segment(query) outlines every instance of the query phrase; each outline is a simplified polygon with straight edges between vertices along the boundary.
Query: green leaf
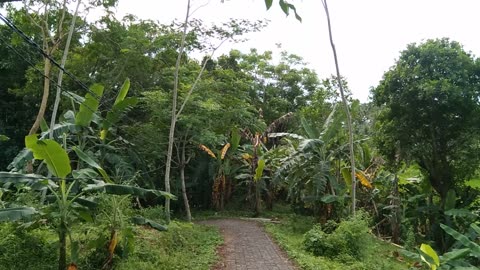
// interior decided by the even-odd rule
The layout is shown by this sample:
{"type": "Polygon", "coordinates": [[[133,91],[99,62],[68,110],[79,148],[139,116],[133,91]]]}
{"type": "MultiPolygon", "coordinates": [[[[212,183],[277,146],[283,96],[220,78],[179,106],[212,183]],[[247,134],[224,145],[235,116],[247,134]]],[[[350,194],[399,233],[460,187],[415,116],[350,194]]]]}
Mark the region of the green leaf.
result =
{"type": "Polygon", "coordinates": [[[174,200],[177,198],[173,194],[166,192],[157,190],[147,189],[132,186],[124,185],[110,184],[101,183],[93,185],[86,185],[88,186],[82,190],[87,191],[104,192],[108,194],[123,195],[131,195],[142,198],[155,198],[161,196],[169,198],[174,200]]]}
{"type": "MultiPolygon", "coordinates": [[[[64,133],[74,133],[74,134],[81,130],[81,127],[73,123],[65,122],[61,122],[63,123],[55,124],[55,125],[53,129],[53,136],[54,138],[58,138],[62,137],[64,133]]],[[[47,139],[49,136],[49,130],[45,131],[47,132],[42,132],[40,139],[47,139]]]]}
{"type": "Polygon", "coordinates": [[[154,229],[158,230],[159,231],[166,231],[168,230],[167,226],[163,225],[160,224],[156,222],[145,218],[140,216],[134,216],[136,217],[132,217],[132,222],[137,225],[147,225],[154,229]]]}
{"type": "Polygon", "coordinates": [[[307,134],[310,139],[318,139],[320,136],[320,134],[316,128],[314,127],[309,123],[307,121],[305,118],[305,117],[302,116],[301,119],[301,123],[304,130],[307,134]]]}
{"type": "Polygon", "coordinates": [[[235,179],[241,180],[246,179],[251,179],[252,175],[250,174],[245,173],[243,174],[237,174],[239,175],[235,176],[235,179]]]}
{"type": "Polygon", "coordinates": [[[480,236],[480,227],[473,223],[469,226],[479,235],[477,236],[480,236]]]}
{"type": "Polygon", "coordinates": [[[44,118],[42,118],[40,124],[40,128],[43,134],[43,132],[48,132],[49,128],[49,127],[47,123],[44,118]]]}
{"type": "Polygon", "coordinates": [[[28,186],[34,190],[41,190],[45,189],[49,187],[54,188],[58,187],[54,182],[45,178],[44,176],[35,174],[24,174],[9,172],[0,172],[0,182],[5,184],[10,183],[16,185],[24,185],[28,186]]]}
{"type": "Polygon", "coordinates": [[[455,208],[456,200],[456,194],[455,190],[451,189],[449,190],[448,190],[445,201],[444,209],[447,210],[449,210],[455,208]]]}
{"type": "Polygon", "coordinates": [[[239,128],[232,128],[231,133],[231,151],[234,152],[236,151],[240,143],[241,139],[241,135],[239,130],[237,129],[239,128]]]}
{"type": "Polygon", "coordinates": [[[16,208],[12,208],[0,209],[0,222],[11,221],[15,221],[28,218],[37,213],[38,213],[34,208],[30,207],[18,207],[16,208]]]}
{"type": "Polygon", "coordinates": [[[294,5],[290,4],[288,4],[290,8],[294,11],[295,17],[298,21],[302,22],[302,20],[301,16],[298,15],[300,14],[298,14],[296,9],[294,5]]]}
{"type": "Polygon", "coordinates": [[[440,257],[442,261],[442,262],[447,263],[450,261],[456,260],[459,259],[466,257],[470,254],[470,250],[468,248],[464,248],[462,249],[453,249],[452,251],[445,253],[440,257]]]}
{"type": "Polygon", "coordinates": [[[81,105],[85,100],[85,98],[74,93],[69,91],[62,91],[62,95],[63,95],[71,99],[74,103],[79,104],[81,105]]]}
{"type": "Polygon", "coordinates": [[[321,201],[324,203],[328,204],[331,203],[338,201],[342,200],[340,199],[342,198],[336,195],[328,194],[327,194],[323,196],[322,196],[320,200],[321,201]]]}
{"type": "Polygon", "coordinates": [[[50,172],[55,176],[59,177],[63,179],[71,172],[70,160],[65,150],[56,141],[52,140],[41,140],[37,142],[43,151],[45,157],[44,159],[50,172]]]}
{"type": "Polygon", "coordinates": [[[27,161],[31,160],[34,158],[32,152],[26,148],[25,147],[22,151],[21,150],[9,165],[8,165],[7,169],[10,170],[14,170],[19,171],[23,170],[27,161]]]}
{"type": "Polygon", "coordinates": [[[352,185],[351,168],[349,167],[345,167],[341,169],[341,173],[343,177],[344,181],[345,179],[346,186],[350,187],[352,185]]]}
{"type": "Polygon", "coordinates": [[[421,256],[422,260],[424,261],[430,266],[432,270],[436,270],[440,265],[440,261],[437,253],[433,249],[430,245],[426,244],[421,244],[420,250],[424,253],[423,255],[422,253],[421,256]],[[426,254],[427,255],[433,260],[431,261],[426,258],[425,257],[424,254],[426,254]]]}
{"type": "Polygon", "coordinates": [[[130,98],[127,98],[118,102],[118,103],[113,106],[111,110],[107,113],[107,117],[103,123],[103,129],[106,130],[119,121],[123,115],[129,111],[138,103],[138,99],[134,97],[130,98]]]}
{"type": "Polygon", "coordinates": [[[114,103],[114,106],[118,104],[119,102],[123,101],[128,93],[128,92],[130,88],[130,80],[127,78],[121,88],[119,93],[118,94],[114,103]]]}
{"type": "Polygon", "coordinates": [[[465,181],[465,185],[471,187],[471,188],[480,189],[480,179],[472,179],[470,180],[466,182],[465,181]]]}
{"type": "Polygon", "coordinates": [[[72,171],[72,176],[76,179],[95,179],[98,177],[98,173],[92,169],[90,168],[82,168],[84,169],[76,170],[72,171]]]}
{"type": "Polygon", "coordinates": [[[96,162],[95,162],[93,158],[78,148],[78,147],[75,146],[71,149],[73,149],[79,158],[90,166],[98,170],[104,179],[107,183],[113,183],[113,182],[108,175],[104,169],[96,162]]]}
{"type": "Polygon", "coordinates": [[[30,149],[33,153],[35,159],[44,160],[50,172],[55,176],[61,178],[65,178],[71,171],[70,160],[66,152],[56,141],[48,139],[44,140],[38,140],[37,135],[33,134],[35,135],[26,136],[25,141],[26,147],[30,149]]]}
{"type": "Polygon", "coordinates": [[[33,158],[37,159],[38,160],[42,160],[45,158],[42,155],[43,152],[41,151],[39,146],[37,144],[38,140],[38,136],[37,134],[33,134],[25,137],[25,144],[26,148],[31,150],[33,154],[33,158]]]}
{"type": "Polygon", "coordinates": [[[280,0],[279,3],[280,6],[283,12],[288,16],[289,14],[289,7],[288,2],[287,4],[284,0],[280,0]]]}
{"type": "Polygon", "coordinates": [[[97,112],[99,104],[99,98],[103,95],[104,87],[98,84],[95,84],[89,88],[97,97],[92,96],[92,94],[88,93],[86,94],[84,102],[81,103],[79,112],[77,113],[75,121],[76,124],[82,126],[87,127],[89,126],[95,112],[97,112]]]}
{"type": "Polygon", "coordinates": [[[478,218],[477,217],[479,216],[467,209],[462,208],[460,209],[451,209],[447,211],[443,212],[445,213],[445,215],[457,217],[478,218]]]}
{"type": "Polygon", "coordinates": [[[74,201],[72,202],[78,203],[78,204],[91,209],[94,209],[98,207],[98,203],[92,200],[85,198],[80,197],[74,198],[75,197],[70,198],[70,197],[68,198],[74,201]]]}
{"type": "Polygon", "coordinates": [[[258,181],[262,178],[263,172],[265,165],[265,160],[263,159],[259,159],[258,162],[255,172],[254,180],[257,181],[258,181]]]}
{"type": "Polygon", "coordinates": [[[87,210],[83,210],[83,209],[81,210],[77,210],[77,213],[84,221],[89,222],[93,222],[93,218],[91,212],[87,210]]]}
{"type": "Polygon", "coordinates": [[[8,141],[10,138],[4,135],[0,134],[0,142],[4,141],[8,141]]]}
{"type": "Polygon", "coordinates": [[[441,228],[455,239],[460,242],[463,246],[468,248],[472,251],[473,256],[480,257],[480,245],[479,245],[472,241],[466,236],[451,228],[450,227],[443,224],[440,224],[441,228]]]}
{"type": "Polygon", "coordinates": [[[271,7],[273,3],[273,0],[265,0],[265,2],[267,10],[269,10],[271,7]]]}

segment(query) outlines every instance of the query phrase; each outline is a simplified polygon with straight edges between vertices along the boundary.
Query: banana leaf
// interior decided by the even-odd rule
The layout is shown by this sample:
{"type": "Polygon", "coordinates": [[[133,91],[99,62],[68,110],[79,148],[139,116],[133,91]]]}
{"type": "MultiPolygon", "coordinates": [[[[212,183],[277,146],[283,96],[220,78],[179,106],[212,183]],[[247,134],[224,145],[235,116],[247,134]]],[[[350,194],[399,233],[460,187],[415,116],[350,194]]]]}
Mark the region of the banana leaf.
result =
{"type": "Polygon", "coordinates": [[[0,209],[0,222],[11,221],[15,221],[23,219],[27,219],[34,215],[38,213],[34,208],[30,207],[15,207],[17,208],[12,208],[0,209]]]}

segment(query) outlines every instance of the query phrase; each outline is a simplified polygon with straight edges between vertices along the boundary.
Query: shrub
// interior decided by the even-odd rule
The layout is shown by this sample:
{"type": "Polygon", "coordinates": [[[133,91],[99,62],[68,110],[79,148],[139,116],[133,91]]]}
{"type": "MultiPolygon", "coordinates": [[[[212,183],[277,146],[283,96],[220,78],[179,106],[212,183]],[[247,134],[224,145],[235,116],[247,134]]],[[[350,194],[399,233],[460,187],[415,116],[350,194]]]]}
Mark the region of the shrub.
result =
{"type": "Polygon", "coordinates": [[[332,230],[334,228],[333,224],[327,224],[322,230],[322,227],[318,225],[315,226],[304,235],[304,240],[303,244],[305,249],[306,250],[317,256],[323,256],[331,258],[336,258],[346,262],[354,260],[361,260],[365,253],[370,241],[369,228],[369,218],[365,213],[359,212],[356,216],[348,219],[338,224],[338,227],[332,230]]]}
{"type": "Polygon", "coordinates": [[[29,269],[56,269],[56,264],[51,262],[57,262],[57,246],[56,235],[54,231],[46,227],[29,230],[18,228],[15,224],[9,223],[0,223],[0,270],[29,269]]]}

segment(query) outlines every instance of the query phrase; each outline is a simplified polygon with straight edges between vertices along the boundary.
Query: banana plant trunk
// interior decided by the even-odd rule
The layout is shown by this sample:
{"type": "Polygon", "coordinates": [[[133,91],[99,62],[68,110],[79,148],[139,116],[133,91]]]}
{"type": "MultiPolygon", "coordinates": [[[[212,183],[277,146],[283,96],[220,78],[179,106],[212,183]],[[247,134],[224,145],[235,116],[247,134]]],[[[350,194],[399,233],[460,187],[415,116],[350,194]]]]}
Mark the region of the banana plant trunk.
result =
{"type": "Polygon", "coordinates": [[[61,270],[66,270],[67,266],[66,262],[67,256],[66,251],[67,227],[65,219],[62,217],[60,221],[58,233],[59,235],[59,258],[58,269],[61,270]]]}

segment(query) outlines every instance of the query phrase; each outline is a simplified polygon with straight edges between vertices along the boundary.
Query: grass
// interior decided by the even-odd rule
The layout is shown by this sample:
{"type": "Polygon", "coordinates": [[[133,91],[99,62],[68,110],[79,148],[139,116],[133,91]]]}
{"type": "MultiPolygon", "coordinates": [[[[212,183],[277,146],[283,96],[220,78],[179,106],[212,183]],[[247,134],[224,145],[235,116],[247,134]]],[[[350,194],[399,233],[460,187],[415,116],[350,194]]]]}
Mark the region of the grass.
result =
{"type": "MultiPolygon", "coordinates": [[[[168,231],[163,232],[140,226],[135,226],[133,231],[135,236],[133,252],[129,254],[128,258],[122,258],[115,256],[113,269],[123,270],[178,269],[206,270],[217,261],[216,248],[223,242],[220,233],[214,228],[182,222],[171,222],[168,231]]],[[[57,269],[58,253],[57,247],[58,239],[54,230],[47,226],[31,230],[24,230],[11,223],[0,223],[0,270],[31,269],[40,269],[44,270],[57,269]]],[[[106,252],[106,246],[96,250],[88,249],[80,252],[79,263],[79,269],[93,270],[101,269],[106,252]]],[[[95,241],[95,234],[82,234],[86,230],[98,231],[92,224],[85,224],[75,228],[73,233],[76,239],[82,238],[82,245],[85,249],[86,245],[95,241]]]]}
{"type": "Polygon", "coordinates": [[[58,260],[57,255],[57,240],[55,232],[45,227],[31,230],[27,232],[25,230],[17,229],[16,225],[8,223],[0,223],[0,269],[3,270],[28,269],[43,269],[41,270],[57,269],[56,261],[58,260]]]}
{"type": "Polygon", "coordinates": [[[195,225],[188,223],[172,222],[167,232],[159,232],[155,230],[147,229],[141,229],[137,231],[136,246],[134,253],[127,260],[123,260],[114,268],[120,270],[135,270],[180,269],[207,270],[214,263],[218,260],[215,252],[217,247],[223,241],[217,229],[199,225],[195,225]]]}
{"type": "Polygon", "coordinates": [[[398,261],[394,258],[393,253],[397,248],[387,243],[381,241],[372,236],[368,237],[365,247],[366,249],[365,254],[361,260],[353,260],[351,257],[340,254],[334,259],[326,257],[316,256],[306,251],[303,244],[304,234],[313,227],[314,223],[312,218],[303,216],[291,215],[290,218],[284,219],[278,224],[265,224],[266,229],[286,252],[290,258],[294,260],[301,269],[311,270],[320,270],[324,269],[335,270],[350,270],[358,270],[409,269],[406,264],[398,261]]]}

